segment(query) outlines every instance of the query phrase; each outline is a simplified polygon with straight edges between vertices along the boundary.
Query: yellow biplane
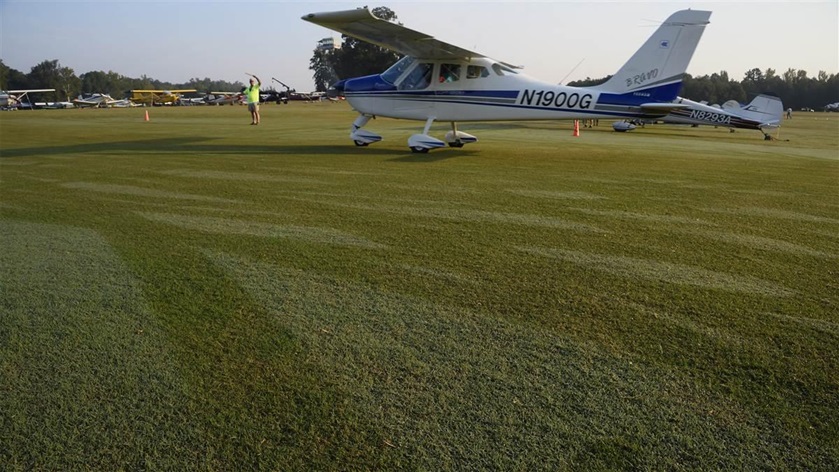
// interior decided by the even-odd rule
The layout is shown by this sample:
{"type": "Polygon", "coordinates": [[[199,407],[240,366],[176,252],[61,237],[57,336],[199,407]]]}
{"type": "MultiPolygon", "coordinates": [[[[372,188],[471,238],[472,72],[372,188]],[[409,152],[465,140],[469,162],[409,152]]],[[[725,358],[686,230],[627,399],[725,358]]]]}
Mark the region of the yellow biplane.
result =
{"type": "Polygon", "coordinates": [[[179,90],[128,90],[129,98],[132,102],[149,106],[167,104],[171,104],[179,100],[182,94],[196,92],[196,89],[181,89],[179,90]]]}

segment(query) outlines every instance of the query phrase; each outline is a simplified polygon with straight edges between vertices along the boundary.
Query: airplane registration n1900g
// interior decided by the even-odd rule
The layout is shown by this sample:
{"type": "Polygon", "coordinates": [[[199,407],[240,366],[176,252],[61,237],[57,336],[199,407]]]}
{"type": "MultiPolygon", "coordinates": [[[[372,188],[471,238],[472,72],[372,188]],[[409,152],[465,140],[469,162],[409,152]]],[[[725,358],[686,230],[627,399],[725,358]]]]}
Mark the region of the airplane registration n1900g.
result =
{"type": "Polygon", "coordinates": [[[373,116],[425,121],[424,132],[410,136],[408,144],[412,152],[423,152],[448,145],[454,147],[476,142],[476,137],[458,130],[456,122],[479,121],[620,118],[656,119],[685,106],[674,102],[681,87],[683,77],[712,12],[684,9],[671,15],[615,75],[603,84],[592,87],[570,87],[539,81],[520,72],[520,68],[444,42],[404,26],[377,18],[366,8],[351,10],[308,14],[301,19],[394,51],[405,56],[381,74],[342,80],[333,85],[361,115],[352,124],[350,138],[360,147],[382,140],[382,136],[363,128],[373,116]],[[452,130],[446,134],[444,141],[428,135],[434,120],[451,122],[452,130]]]}

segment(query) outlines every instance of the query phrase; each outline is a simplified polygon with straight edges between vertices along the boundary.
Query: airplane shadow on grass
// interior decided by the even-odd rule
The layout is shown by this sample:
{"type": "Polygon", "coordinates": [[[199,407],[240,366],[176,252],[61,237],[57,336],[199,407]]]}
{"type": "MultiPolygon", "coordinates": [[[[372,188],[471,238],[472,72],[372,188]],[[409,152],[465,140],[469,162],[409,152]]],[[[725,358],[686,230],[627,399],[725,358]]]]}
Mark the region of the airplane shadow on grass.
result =
{"type": "Polygon", "coordinates": [[[133,157],[137,155],[162,154],[177,154],[181,156],[191,156],[212,157],[213,155],[288,154],[320,156],[360,155],[391,156],[393,162],[432,162],[475,153],[459,150],[448,152],[442,150],[427,154],[408,154],[392,149],[372,147],[361,149],[348,145],[259,145],[237,144],[212,144],[208,142],[219,138],[191,136],[193,137],[77,144],[62,146],[47,146],[0,150],[0,159],[28,157],[41,157],[77,154],[91,154],[106,153],[110,155],[133,157]]]}
{"type": "MultiPolygon", "coordinates": [[[[430,151],[429,153],[409,153],[403,156],[395,157],[387,160],[391,162],[414,163],[432,163],[455,158],[472,157],[478,152],[474,150],[470,151],[465,151],[461,149],[442,149],[430,151]]],[[[388,153],[392,155],[392,151],[388,153]]]]}

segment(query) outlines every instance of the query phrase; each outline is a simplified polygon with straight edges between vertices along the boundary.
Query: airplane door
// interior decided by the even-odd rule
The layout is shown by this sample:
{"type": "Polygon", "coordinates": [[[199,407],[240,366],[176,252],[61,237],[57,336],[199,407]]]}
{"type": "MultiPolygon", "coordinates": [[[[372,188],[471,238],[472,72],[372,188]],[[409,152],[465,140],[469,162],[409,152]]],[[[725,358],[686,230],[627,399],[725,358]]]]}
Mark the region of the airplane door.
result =
{"type": "Polygon", "coordinates": [[[418,119],[425,119],[433,114],[434,104],[434,93],[432,89],[432,80],[434,69],[434,63],[418,62],[403,77],[397,86],[399,91],[399,97],[394,104],[394,109],[398,111],[407,113],[418,119]]]}
{"type": "Polygon", "coordinates": [[[464,91],[464,67],[458,63],[440,63],[438,68],[434,86],[435,90],[435,112],[438,117],[457,116],[458,111],[462,106],[455,103],[461,101],[464,91]]]}

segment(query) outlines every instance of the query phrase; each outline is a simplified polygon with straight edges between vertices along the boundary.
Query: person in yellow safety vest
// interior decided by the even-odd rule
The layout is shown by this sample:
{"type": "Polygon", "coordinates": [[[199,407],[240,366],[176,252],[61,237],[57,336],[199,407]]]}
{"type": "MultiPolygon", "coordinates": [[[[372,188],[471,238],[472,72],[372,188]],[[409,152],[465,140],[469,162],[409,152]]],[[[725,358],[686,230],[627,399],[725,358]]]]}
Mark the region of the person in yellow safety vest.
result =
{"type": "Polygon", "coordinates": [[[245,74],[251,76],[250,82],[250,86],[245,88],[243,92],[246,96],[248,109],[251,113],[252,121],[251,125],[257,125],[260,123],[259,104],[260,97],[259,94],[261,83],[260,79],[256,76],[249,73],[245,74]]]}

